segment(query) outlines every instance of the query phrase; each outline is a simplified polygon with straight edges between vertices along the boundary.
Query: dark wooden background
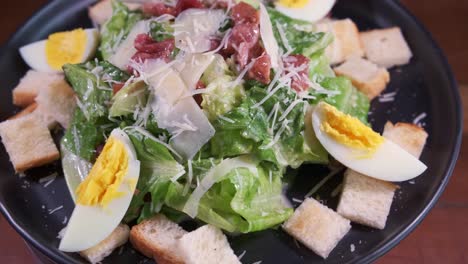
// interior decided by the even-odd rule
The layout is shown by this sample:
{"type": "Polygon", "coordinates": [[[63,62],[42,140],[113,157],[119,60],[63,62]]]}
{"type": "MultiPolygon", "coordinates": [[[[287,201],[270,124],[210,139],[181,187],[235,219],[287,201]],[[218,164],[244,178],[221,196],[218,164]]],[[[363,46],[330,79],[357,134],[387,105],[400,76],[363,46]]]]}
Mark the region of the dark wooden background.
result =
{"type": "MultiPolygon", "coordinates": [[[[465,174],[468,170],[468,123],[465,122],[464,143],[462,147],[459,160],[452,178],[445,192],[435,207],[417,229],[394,249],[376,262],[383,264],[428,263],[433,264],[446,263],[454,264],[468,263],[468,179],[465,174]]],[[[445,52],[459,82],[464,105],[468,104],[468,0],[445,0],[441,1],[433,0],[403,0],[402,2],[420,19],[431,32],[445,52]]],[[[19,2],[13,1],[2,1],[0,21],[1,28],[0,35],[0,43],[4,43],[28,17],[48,1],[44,0],[24,0],[19,2]]],[[[35,263],[36,261],[22,240],[8,224],[0,214],[0,263],[35,263]]],[[[465,105],[465,121],[468,120],[468,108],[465,105]]]]}

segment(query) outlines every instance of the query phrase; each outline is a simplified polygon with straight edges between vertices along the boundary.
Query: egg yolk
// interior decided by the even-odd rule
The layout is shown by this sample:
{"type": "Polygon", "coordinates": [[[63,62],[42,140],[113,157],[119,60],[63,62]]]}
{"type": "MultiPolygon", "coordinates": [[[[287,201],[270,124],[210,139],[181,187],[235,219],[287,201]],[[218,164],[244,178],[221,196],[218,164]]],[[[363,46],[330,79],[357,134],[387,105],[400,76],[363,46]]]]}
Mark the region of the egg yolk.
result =
{"type": "Polygon", "coordinates": [[[370,128],[362,123],[359,119],[343,113],[341,112],[331,105],[325,104],[324,107],[324,120],[321,125],[321,130],[337,141],[349,147],[361,150],[365,150],[369,153],[374,153],[380,145],[384,142],[384,138],[379,134],[375,132],[370,128]]]}
{"type": "Polygon", "coordinates": [[[283,6],[290,8],[300,8],[305,7],[310,0],[279,0],[279,2],[278,3],[283,6]]]}
{"type": "Polygon", "coordinates": [[[75,64],[81,62],[83,55],[85,52],[87,40],[87,34],[82,28],[71,31],[55,33],[49,36],[46,42],[46,54],[47,62],[52,69],[56,70],[60,70],[62,66],[68,63],[75,64]]]}
{"type": "Polygon", "coordinates": [[[87,177],[78,187],[76,191],[78,204],[91,206],[95,205],[99,205],[105,208],[111,201],[124,195],[125,193],[118,191],[121,185],[124,177],[127,173],[128,167],[128,162],[129,158],[124,145],[121,141],[114,139],[114,137],[110,137],[105,145],[103,150],[96,161],[87,177]]]}

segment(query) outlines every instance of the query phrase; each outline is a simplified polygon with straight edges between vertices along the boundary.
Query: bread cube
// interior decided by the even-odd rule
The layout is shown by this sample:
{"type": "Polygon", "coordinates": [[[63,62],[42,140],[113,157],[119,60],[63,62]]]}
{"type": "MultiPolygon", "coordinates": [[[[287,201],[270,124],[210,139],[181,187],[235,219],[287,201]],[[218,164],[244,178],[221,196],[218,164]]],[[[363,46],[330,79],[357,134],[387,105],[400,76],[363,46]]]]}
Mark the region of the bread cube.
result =
{"type": "Polygon", "coordinates": [[[397,188],[397,186],[391,183],[369,177],[349,169],[345,173],[342,192],[338,206],[337,211],[339,214],[353,222],[379,229],[384,229],[390,210],[393,199],[394,193],[397,188]]]}
{"type": "Polygon", "coordinates": [[[226,237],[220,229],[210,225],[205,225],[192,232],[188,233],[181,237],[178,243],[178,247],[185,264],[242,264],[234,253],[229,244],[226,237]]]}
{"type": "Polygon", "coordinates": [[[364,52],[359,35],[359,32],[357,27],[353,21],[349,19],[345,19],[341,20],[336,20],[321,22],[317,24],[318,30],[324,32],[329,32],[333,35],[334,39],[332,43],[326,48],[325,53],[329,60],[331,64],[337,64],[342,62],[351,57],[355,56],[360,57],[364,56],[364,52]]]}
{"type": "Polygon", "coordinates": [[[393,28],[374,30],[363,32],[360,35],[361,40],[364,47],[366,57],[371,61],[383,67],[390,68],[394,66],[408,64],[412,56],[412,53],[399,27],[393,27],[393,28]]]}
{"type": "Polygon", "coordinates": [[[375,64],[369,61],[362,58],[356,57],[352,57],[342,64],[334,69],[335,73],[340,76],[345,76],[351,79],[354,86],[363,93],[371,100],[378,96],[386,87],[390,80],[390,76],[387,70],[384,68],[379,67],[375,64]]]}
{"type": "Polygon", "coordinates": [[[344,218],[332,210],[313,199],[308,198],[296,209],[294,213],[283,225],[283,229],[293,237],[301,242],[318,255],[326,259],[330,253],[336,246],[341,239],[347,234],[351,227],[350,221],[344,218]]]}
{"type": "Polygon", "coordinates": [[[13,102],[15,105],[25,107],[33,103],[34,103],[35,99],[39,92],[52,84],[60,81],[64,82],[64,76],[61,74],[33,71],[35,70],[29,70],[26,74],[20,81],[18,85],[14,88],[13,93],[13,102]]]}
{"type": "Polygon", "coordinates": [[[63,128],[68,128],[72,118],[76,105],[75,93],[71,87],[63,79],[53,83],[38,92],[36,99],[38,106],[36,110],[37,114],[41,116],[42,120],[47,124],[52,120],[58,122],[63,128]]]}
{"type": "Polygon", "coordinates": [[[86,250],[80,252],[80,255],[86,259],[91,263],[95,264],[101,262],[104,258],[108,256],[117,248],[123,245],[127,242],[129,235],[130,230],[128,226],[124,224],[119,224],[115,230],[105,239],[95,246],[86,250]]]}
{"type": "Polygon", "coordinates": [[[10,120],[16,119],[22,117],[23,117],[32,113],[36,110],[38,105],[34,102],[23,109],[19,112],[7,119],[10,120]]]}
{"type": "Polygon", "coordinates": [[[419,158],[424,148],[428,135],[426,131],[422,128],[416,125],[409,123],[396,123],[394,126],[390,121],[385,124],[383,135],[386,138],[390,140],[398,145],[417,158],[419,158]]]}
{"type": "Polygon", "coordinates": [[[155,258],[158,263],[184,264],[177,249],[177,240],[187,233],[187,232],[181,228],[178,224],[171,221],[163,215],[157,215],[138,224],[132,227],[130,234],[130,241],[136,250],[137,250],[144,255],[150,258],[155,258]]]}
{"type": "Polygon", "coordinates": [[[14,167],[17,172],[22,172],[31,168],[47,164],[58,159],[60,155],[48,129],[41,121],[29,115],[15,119],[5,121],[0,124],[0,135],[14,167]]]}

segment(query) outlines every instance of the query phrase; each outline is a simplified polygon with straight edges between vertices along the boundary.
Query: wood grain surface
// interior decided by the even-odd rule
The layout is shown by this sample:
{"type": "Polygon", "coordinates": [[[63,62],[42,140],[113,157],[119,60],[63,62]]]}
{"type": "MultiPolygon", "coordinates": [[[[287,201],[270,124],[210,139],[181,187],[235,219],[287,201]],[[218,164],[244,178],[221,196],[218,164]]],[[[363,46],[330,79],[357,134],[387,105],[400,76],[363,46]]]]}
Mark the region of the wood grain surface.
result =
{"type": "MultiPolygon", "coordinates": [[[[435,207],[418,228],[395,248],[376,262],[380,264],[390,264],[421,263],[430,264],[447,263],[456,264],[468,263],[468,178],[466,174],[468,170],[468,54],[468,0],[460,0],[428,1],[418,0],[403,0],[402,2],[414,13],[429,30],[445,52],[460,84],[460,90],[464,104],[465,120],[463,142],[460,157],[451,180],[445,192],[435,207]]],[[[2,1],[2,9],[3,13],[0,17],[0,24],[3,28],[0,32],[0,43],[4,43],[28,17],[49,1],[43,0],[24,0],[20,1],[2,1]]],[[[9,225],[5,219],[0,214],[0,263],[39,263],[20,237],[9,225]]]]}

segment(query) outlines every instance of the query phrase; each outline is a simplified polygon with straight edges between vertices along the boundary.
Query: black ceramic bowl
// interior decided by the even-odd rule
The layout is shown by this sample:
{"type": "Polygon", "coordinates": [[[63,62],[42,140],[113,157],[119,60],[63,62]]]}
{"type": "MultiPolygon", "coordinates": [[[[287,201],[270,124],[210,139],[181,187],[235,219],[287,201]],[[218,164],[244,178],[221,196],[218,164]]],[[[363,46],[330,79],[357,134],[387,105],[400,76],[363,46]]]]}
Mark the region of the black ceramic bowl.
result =
{"type": "MultiPolygon", "coordinates": [[[[262,260],[264,264],[275,263],[364,263],[371,262],[391,249],[417,226],[435,203],[447,184],[455,164],[461,143],[462,121],[461,103],[453,75],[441,50],[420,23],[398,2],[390,0],[343,0],[338,2],[332,13],[334,17],[342,18],[349,17],[358,24],[360,30],[397,26],[401,27],[414,55],[409,65],[391,69],[391,82],[385,92],[397,92],[394,102],[379,103],[377,99],[373,103],[369,119],[376,130],[381,131],[386,120],[410,122],[422,113],[427,113],[422,122],[429,135],[428,142],[421,158],[429,169],[412,184],[404,182],[395,197],[385,230],[379,231],[354,224],[352,229],[325,261],[303,246],[298,244],[280,229],[253,233],[229,238],[236,255],[246,251],[242,261],[248,263],[262,260]],[[349,250],[353,243],[355,251],[349,250]]],[[[58,251],[57,233],[65,226],[65,218],[70,215],[73,207],[59,164],[29,171],[23,179],[15,175],[5,150],[1,145],[0,150],[0,208],[7,219],[27,242],[54,261],[60,263],[79,263],[84,261],[76,254],[68,254],[58,251]],[[56,171],[61,175],[46,188],[38,179],[56,171]],[[63,209],[50,215],[48,211],[63,205],[63,209]]],[[[0,58],[1,85],[0,94],[1,107],[0,120],[4,120],[19,110],[12,105],[11,91],[28,68],[19,56],[18,48],[28,43],[46,38],[49,33],[81,27],[90,27],[91,23],[87,16],[87,7],[95,1],[89,0],[58,0],[52,2],[34,15],[1,49],[0,58]]],[[[319,166],[303,166],[299,170],[288,172],[298,174],[288,194],[290,198],[301,198],[327,171],[319,166]]],[[[120,253],[116,252],[106,259],[104,263],[134,263],[144,261],[144,257],[127,245],[120,253]]],[[[329,195],[341,179],[337,176],[319,191],[320,196],[332,208],[336,207],[336,199],[329,195]]]]}

